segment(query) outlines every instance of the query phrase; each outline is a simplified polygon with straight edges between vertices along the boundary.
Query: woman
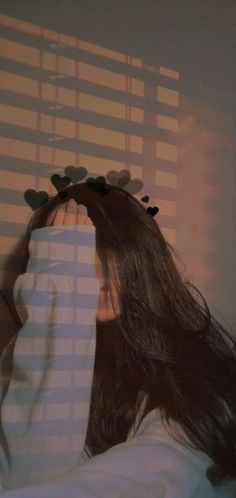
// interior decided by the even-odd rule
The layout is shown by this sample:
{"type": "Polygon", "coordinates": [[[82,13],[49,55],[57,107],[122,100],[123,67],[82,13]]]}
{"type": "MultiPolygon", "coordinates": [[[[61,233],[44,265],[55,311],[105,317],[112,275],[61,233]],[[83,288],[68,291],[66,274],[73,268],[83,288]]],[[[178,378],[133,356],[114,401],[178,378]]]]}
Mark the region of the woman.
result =
{"type": "MultiPolygon", "coordinates": [[[[85,348],[75,359],[77,363],[86,360],[87,376],[86,402],[88,407],[80,431],[82,435],[74,453],[67,447],[68,454],[61,464],[61,475],[53,466],[54,455],[47,455],[48,474],[39,458],[38,466],[42,465],[42,485],[33,475],[28,479],[20,479],[19,463],[16,482],[11,481],[11,473],[14,469],[16,446],[9,444],[9,432],[7,426],[7,406],[12,403],[10,395],[16,388],[11,382],[2,406],[2,422],[9,462],[8,479],[2,480],[6,497],[54,497],[65,496],[87,498],[103,497],[156,498],[230,498],[236,496],[236,363],[235,342],[223,328],[211,315],[204,300],[196,299],[196,289],[182,279],[175,265],[170,245],[165,241],[157,224],[136,199],[121,188],[109,185],[109,193],[104,194],[97,183],[92,186],[81,183],[67,189],[38,210],[29,224],[28,237],[36,237],[26,271],[35,271],[34,263],[39,261],[42,253],[39,239],[42,233],[59,237],[59,243],[63,234],[68,238],[67,229],[81,228],[84,223],[94,236],[94,269],[90,263],[89,278],[96,280],[99,286],[91,287],[89,297],[97,295],[91,306],[97,309],[90,322],[90,337],[85,337],[85,348]],[[77,216],[80,204],[86,205],[88,217],[77,216]],[[91,347],[96,317],[96,347],[91,347]]],[[[40,420],[40,414],[33,415],[39,391],[50,398],[55,389],[50,389],[50,369],[59,358],[52,355],[46,359],[47,351],[45,346],[42,370],[46,379],[36,386],[26,418],[31,420],[31,429],[18,433],[22,441],[27,440],[28,448],[32,437],[44,430],[50,435],[50,426],[40,430],[35,421],[40,420]]],[[[71,290],[67,276],[65,281],[48,283],[54,302],[49,307],[49,314],[40,326],[45,336],[45,345],[50,330],[54,325],[51,315],[60,308],[58,285],[68,286],[64,307],[71,290]]],[[[59,264],[51,252],[51,266],[61,269],[59,275],[66,273],[62,256],[59,264]]],[[[40,287],[38,274],[33,295],[46,286],[44,280],[40,287]]],[[[78,261],[73,253],[68,264],[77,269],[78,261]]],[[[81,334],[82,324],[80,315],[79,331],[75,329],[78,322],[71,320],[73,330],[81,334]]],[[[78,427],[72,424],[71,437],[76,439],[78,427]]],[[[82,410],[81,400],[73,399],[73,403],[79,406],[79,418],[82,410]]],[[[21,358],[19,351],[20,331],[18,345],[14,352],[15,358],[21,358]]],[[[45,264],[40,270],[46,279],[48,270],[45,264]]],[[[30,385],[34,387],[34,378],[32,374],[30,385]]],[[[22,369],[26,368],[23,359],[20,365],[22,369]]],[[[31,316],[30,332],[34,329],[31,316]]],[[[54,348],[58,340],[55,333],[54,348]]]]}

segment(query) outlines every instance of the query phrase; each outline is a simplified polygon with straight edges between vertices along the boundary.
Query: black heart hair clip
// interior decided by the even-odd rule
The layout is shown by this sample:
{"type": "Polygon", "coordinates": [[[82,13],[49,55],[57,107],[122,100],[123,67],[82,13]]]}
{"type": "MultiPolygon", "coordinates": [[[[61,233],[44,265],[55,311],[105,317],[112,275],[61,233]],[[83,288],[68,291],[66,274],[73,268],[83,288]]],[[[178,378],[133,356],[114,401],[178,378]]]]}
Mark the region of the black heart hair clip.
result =
{"type": "MultiPolygon", "coordinates": [[[[120,187],[126,190],[131,194],[134,194],[140,191],[143,186],[143,182],[139,179],[131,179],[130,172],[127,170],[122,170],[119,172],[112,170],[108,172],[107,177],[99,176],[95,178],[91,177],[87,178],[86,182],[90,188],[94,190],[102,196],[109,194],[110,191],[109,184],[120,187]]],[[[64,177],[59,174],[53,174],[50,179],[53,185],[57,191],[59,196],[64,199],[68,196],[67,191],[63,190],[70,185],[78,183],[84,179],[88,173],[86,168],[69,165],[65,169],[65,173],[64,177]]],[[[43,191],[38,192],[33,189],[29,189],[24,192],[24,198],[28,205],[34,210],[39,208],[48,202],[49,196],[47,192],[43,191]]],[[[153,217],[159,212],[159,207],[153,206],[155,207],[149,207],[145,210],[153,217]]],[[[146,195],[140,199],[142,202],[147,203],[150,197],[146,195]]]]}
{"type": "MultiPolygon", "coordinates": [[[[145,210],[154,217],[159,211],[159,208],[155,206],[153,207],[149,207],[145,210]]],[[[142,200],[140,201],[147,203],[149,201],[149,197],[150,196],[146,195],[140,199],[142,200]]]]}

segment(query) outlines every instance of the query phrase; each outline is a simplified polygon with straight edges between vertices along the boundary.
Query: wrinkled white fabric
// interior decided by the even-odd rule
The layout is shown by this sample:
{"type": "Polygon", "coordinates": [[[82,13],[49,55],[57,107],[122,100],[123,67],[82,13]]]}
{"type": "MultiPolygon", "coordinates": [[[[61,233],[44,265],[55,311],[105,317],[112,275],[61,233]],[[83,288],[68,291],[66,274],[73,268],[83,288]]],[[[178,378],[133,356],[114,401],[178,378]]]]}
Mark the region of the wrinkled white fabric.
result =
{"type": "Polygon", "coordinates": [[[33,231],[29,247],[30,257],[25,274],[19,276],[14,287],[15,304],[23,325],[19,332],[15,346],[12,376],[7,393],[2,400],[1,413],[2,425],[0,469],[1,494],[9,498],[50,498],[153,498],[234,498],[236,494],[233,484],[217,489],[213,488],[206,477],[206,471],[211,462],[206,455],[190,450],[176,442],[167,432],[163,425],[158,409],[151,411],[143,420],[135,436],[130,435],[126,442],[115,446],[102,454],[89,459],[84,448],[88,421],[96,341],[96,314],[99,292],[99,282],[96,277],[95,258],[95,227],[91,225],[69,225],[61,227],[45,227],[33,231]]]}

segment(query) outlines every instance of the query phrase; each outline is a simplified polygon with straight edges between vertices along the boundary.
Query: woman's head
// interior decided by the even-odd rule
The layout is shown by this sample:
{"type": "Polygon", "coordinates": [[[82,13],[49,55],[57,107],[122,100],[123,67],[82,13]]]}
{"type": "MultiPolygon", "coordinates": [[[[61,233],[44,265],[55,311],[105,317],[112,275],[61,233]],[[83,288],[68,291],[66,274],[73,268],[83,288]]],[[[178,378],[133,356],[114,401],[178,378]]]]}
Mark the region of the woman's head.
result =
{"type": "Polygon", "coordinates": [[[32,229],[45,226],[48,216],[62,203],[67,202],[71,197],[87,207],[88,214],[96,228],[96,263],[97,275],[101,284],[100,298],[97,318],[100,320],[113,318],[125,310],[127,299],[131,298],[138,314],[139,308],[138,303],[150,306],[155,311],[154,302],[159,288],[159,296],[162,292],[167,291],[170,272],[167,265],[173,264],[168,245],[165,241],[157,224],[140,202],[122,188],[111,185],[107,186],[109,193],[105,193],[100,184],[96,182],[91,185],[81,183],[65,189],[66,197],[62,198],[59,194],[50,199],[48,203],[36,211],[29,224],[28,232],[29,236],[32,229]],[[158,267],[158,279],[154,272],[158,267]]]}
{"type": "Polygon", "coordinates": [[[117,334],[116,348],[112,353],[117,356],[113,363],[121,366],[120,356],[122,351],[122,362],[128,370],[129,378],[138,382],[141,389],[149,389],[158,368],[164,369],[181,361],[186,362],[189,356],[189,349],[197,351],[198,345],[209,327],[209,311],[198,304],[182,280],[173,260],[171,247],[165,240],[156,222],[137,199],[121,188],[111,185],[107,186],[109,193],[105,193],[101,184],[96,181],[92,184],[80,183],[66,189],[66,196],[56,195],[34,214],[29,224],[28,236],[32,229],[45,226],[49,215],[60,204],[66,202],[71,198],[86,206],[88,214],[96,228],[96,254],[97,274],[101,283],[101,288],[99,306],[101,310],[97,316],[97,326],[101,332],[98,336],[99,344],[104,345],[106,335],[114,341],[117,334]],[[149,369],[154,359],[154,371],[149,369]],[[147,361],[151,362],[147,369],[147,361]],[[103,343],[99,340],[103,336],[103,343]]]}
{"type": "Polygon", "coordinates": [[[44,226],[48,215],[56,206],[72,197],[87,207],[88,214],[96,228],[96,261],[100,264],[101,280],[108,291],[104,309],[110,310],[105,320],[97,320],[97,339],[90,414],[86,443],[95,455],[125,440],[138,415],[140,408],[144,406],[140,420],[152,409],[159,408],[165,422],[176,420],[186,435],[185,443],[208,454],[215,465],[208,474],[213,483],[236,474],[236,435],[236,398],[232,387],[236,382],[236,368],[235,343],[219,323],[212,317],[204,299],[200,303],[196,296],[202,296],[190,283],[184,282],[175,265],[172,248],[165,240],[155,220],[133,196],[121,188],[109,185],[107,194],[95,181],[94,186],[82,183],[66,189],[67,196],[62,199],[58,194],[35,214],[29,225],[29,234],[32,229],[44,226]]]}

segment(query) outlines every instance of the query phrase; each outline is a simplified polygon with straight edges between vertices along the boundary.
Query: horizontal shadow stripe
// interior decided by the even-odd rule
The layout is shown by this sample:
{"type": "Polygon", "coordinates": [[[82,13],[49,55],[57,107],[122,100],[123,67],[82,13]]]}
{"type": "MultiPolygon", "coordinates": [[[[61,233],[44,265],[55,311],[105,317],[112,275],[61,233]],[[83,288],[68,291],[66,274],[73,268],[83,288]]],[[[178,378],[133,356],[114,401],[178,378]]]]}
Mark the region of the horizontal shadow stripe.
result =
{"type": "MultiPolygon", "coordinates": [[[[19,479],[21,482],[21,472],[26,472],[30,467],[30,475],[33,470],[36,478],[38,473],[40,478],[41,472],[45,471],[46,472],[51,469],[52,472],[57,469],[63,473],[67,470],[75,467],[75,465],[78,465],[79,456],[79,452],[73,448],[73,437],[70,443],[68,441],[68,449],[65,451],[57,451],[56,448],[53,452],[33,454],[31,451],[30,455],[20,454],[14,457],[14,471],[15,472],[11,473],[13,479],[14,477],[16,483],[19,479]]],[[[52,495],[50,490],[50,497],[54,496],[58,496],[58,491],[56,495],[52,495]]],[[[46,478],[51,479],[51,475],[46,478]]],[[[19,497],[23,498],[23,495],[19,495],[19,497]]],[[[25,476],[23,473],[24,480],[25,482],[25,476]]],[[[31,494],[32,498],[33,498],[34,494],[31,494]]],[[[81,495],[80,498],[84,498],[81,495]]],[[[55,435],[60,435],[60,433],[55,435]]]]}
{"type": "MultiPolygon", "coordinates": [[[[59,403],[71,403],[73,399],[73,403],[86,402],[88,401],[88,386],[78,387],[71,386],[67,388],[63,387],[53,388],[43,388],[43,392],[44,398],[48,400],[48,402],[59,403]]],[[[20,388],[20,405],[24,405],[35,399],[35,388],[25,388],[20,388]]],[[[15,402],[15,401],[19,395],[19,389],[12,387],[10,392],[10,399],[8,396],[8,401],[7,405],[10,407],[11,402],[15,402]]],[[[3,425],[5,426],[6,421],[3,425]]]]}
{"type": "MultiPolygon", "coordinates": [[[[113,59],[99,54],[94,54],[88,51],[82,49],[69,46],[55,48],[51,46],[57,44],[57,41],[48,39],[40,36],[22,32],[9,27],[2,26],[1,31],[2,37],[21,44],[39,49],[55,55],[69,58],[76,62],[80,62],[89,64],[99,68],[107,70],[112,72],[144,81],[153,84],[168,85],[169,88],[177,90],[179,86],[179,80],[174,79],[158,73],[155,73],[144,68],[139,68],[131,64],[113,59]]],[[[127,54],[121,54],[125,56],[127,54]]]]}
{"type": "MultiPolygon", "coordinates": [[[[33,426],[34,437],[45,436],[60,436],[73,434],[72,427],[69,431],[68,424],[73,425],[77,435],[82,435],[84,434],[86,419],[83,417],[74,419],[70,416],[65,417],[65,420],[60,420],[55,417],[54,420],[47,420],[46,416],[44,421],[34,421],[33,426]]],[[[17,432],[22,438],[22,432],[25,431],[25,423],[19,422],[10,422],[4,421],[4,429],[14,435],[13,442],[15,437],[17,439],[17,432]]]]}
{"type": "Polygon", "coordinates": [[[56,75],[56,73],[45,69],[33,67],[23,63],[5,59],[7,60],[2,60],[1,65],[2,69],[10,73],[27,77],[35,80],[39,82],[49,83],[58,87],[82,92],[114,101],[116,101],[127,105],[136,106],[140,108],[144,108],[147,110],[159,112],[171,116],[178,116],[180,111],[178,107],[172,106],[159,102],[150,96],[139,96],[119,90],[114,89],[104,85],[87,81],[83,79],[78,79],[77,77],[67,76],[63,79],[60,78],[56,79],[52,79],[52,75],[56,75]]]}
{"type": "MultiPolygon", "coordinates": [[[[151,138],[164,141],[171,144],[177,144],[177,135],[175,131],[172,131],[161,128],[156,125],[152,126],[144,121],[140,123],[126,119],[111,116],[108,114],[103,114],[95,111],[87,110],[80,108],[77,110],[65,104],[58,104],[63,108],[57,109],[49,109],[57,102],[49,102],[20,94],[4,91],[0,91],[0,101],[11,106],[16,106],[16,113],[18,107],[36,112],[40,112],[50,116],[64,118],[75,122],[87,124],[94,126],[99,126],[110,131],[116,131],[145,138],[151,138]]],[[[113,103],[111,100],[111,107],[113,103]]],[[[144,107],[143,111],[146,112],[144,107]]]]}
{"type": "MultiPolygon", "coordinates": [[[[72,227],[71,229],[67,228],[65,229],[61,226],[56,227],[56,241],[52,233],[49,240],[49,235],[47,227],[43,227],[47,230],[43,233],[44,230],[38,229],[42,231],[41,232],[39,240],[44,243],[56,244],[56,248],[59,247],[57,244],[63,244],[63,250],[65,245],[69,247],[72,246],[81,246],[90,249],[95,248],[96,235],[96,231],[95,227],[91,225],[91,229],[87,230],[88,225],[84,225],[85,229],[83,231],[83,225],[76,230],[72,227]]],[[[28,240],[26,236],[26,224],[2,223],[1,230],[1,236],[5,235],[11,237],[22,235],[22,230],[18,227],[23,227],[25,230],[25,240],[28,240]],[[9,225],[11,226],[11,230],[9,232],[9,225]]],[[[18,197],[18,201],[22,200],[23,192],[13,191],[5,189],[0,189],[0,194],[1,202],[10,203],[13,205],[17,205],[13,197],[18,197]],[[10,198],[8,202],[7,201],[7,192],[10,198]]],[[[34,234],[33,238],[36,240],[36,236],[34,234]]]]}
{"type": "MultiPolygon", "coordinates": [[[[67,307],[71,308],[71,313],[78,308],[82,308],[86,309],[89,308],[93,309],[97,304],[97,294],[90,292],[89,294],[83,293],[83,287],[76,293],[71,290],[71,293],[65,292],[61,289],[56,291],[56,296],[57,308],[63,307],[67,307]]],[[[36,303],[36,306],[50,306],[55,298],[54,294],[50,290],[46,291],[34,291],[34,296],[32,301],[32,290],[28,290],[24,289],[24,302],[29,304],[36,303]]]]}
{"type": "MultiPolygon", "coordinates": [[[[86,324],[84,323],[75,325],[74,323],[72,324],[52,325],[48,326],[47,334],[53,337],[57,335],[60,339],[58,340],[77,339],[77,328],[78,330],[78,339],[87,340],[91,335],[91,329],[95,325],[92,323],[86,324]]],[[[41,339],[45,340],[45,324],[39,323],[35,326],[37,337],[40,341],[41,339]]],[[[23,340],[30,341],[32,340],[32,327],[25,327],[24,334],[21,330],[21,333],[23,340]]],[[[3,326],[5,322],[1,325],[3,326]]],[[[16,331],[14,329],[14,334],[16,331]]]]}
{"type": "MultiPolygon", "coordinates": [[[[146,156],[142,153],[140,154],[112,147],[102,145],[87,141],[83,141],[79,139],[64,137],[57,134],[48,133],[36,130],[31,130],[27,128],[6,124],[0,124],[0,135],[4,137],[43,146],[64,150],[71,152],[77,152],[106,160],[118,161],[123,164],[135,164],[141,166],[146,166],[146,156]],[[57,139],[58,136],[62,138],[57,139]]],[[[178,162],[175,161],[169,161],[175,164],[178,162]]],[[[166,142],[167,146],[170,142],[166,142]]]]}
{"type": "MultiPolygon", "coordinates": [[[[52,275],[59,275],[67,277],[72,277],[70,276],[79,277],[88,277],[95,278],[95,269],[93,263],[76,262],[76,269],[75,266],[75,262],[69,262],[61,262],[58,264],[49,268],[47,264],[43,272],[42,270],[38,273],[49,273],[52,275]]],[[[23,258],[13,255],[6,256],[0,255],[0,263],[1,269],[9,271],[17,271],[23,262],[23,258]]],[[[37,257],[37,268],[40,264],[40,260],[45,266],[45,261],[37,257]]],[[[28,268],[28,272],[35,272],[31,270],[32,266],[28,268]]],[[[34,264],[33,258],[31,258],[31,264],[34,264]]]]}
{"type": "MultiPolygon", "coordinates": [[[[26,236],[26,230],[27,228],[25,223],[3,222],[1,222],[1,236],[3,237],[5,236],[24,240],[28,240],[26,236]]],[[[26,206],[23,196],[22,192],[13,192],[11,197],[11,190],[0,189],[0,202],[17,206],[22,205],[26,206]],[[16,204],[16,197],[18,197],[18,201],[16,204]],[[10,197],[9,201],[8,197],[10,197]]]]}
{"type": "Polygon", "coordinates": [[[117,161],[124,163],[128,162],[142,165],[144,161],[142,154],[131,152],[112,147],[100,145],[98,144],[74,138],[62,137],[59,141],[55,138],[61,135],[48,133],[37,130],[31,130],[28,128],[21,127],[8,124],[0,124],[0,135],[4,137],[43,146],[65,150],[71,152],[78,152],[94,156],[105,159],[117,161]]]}
{"type": "MultiPolygon", "coordinates": [[[[83,369],[86,369],[90,371],[93,370],[94,355],[87,357],[87,353],[82,355],[74,353],[71,353],[67,355],[55,354],[53,352],[53,344],[52,347],[52,352],[50,352],[50,348],[47,352],[48,356],[47,360],[45,357],[45,354],[41,356],[34,353],[30,353],[27,355],[20,355],[21,365],[24,365],[24,370],[37,373],[40,373],[45,366],[45,362],[50,361],[50,369],[52,366],[54,371],[55,370],[62,372],[74,374],[74,373],[78,374],[79,372],[78,368],[82,369],[81,368],[81,364],[83,364],[83,369]],[[34,355],[33,362],[32,361],[32,354],[34,355]]],[[[85,383],[84,380],[85,375],[83,373],[83,388],[85,383]]],[[[107,372],[108,376],[111,372],[108,368],[107,372]]],[[[87,376],[87,384],[89,384],[88,375],[87,376]]],[[[47,346],[45,343],[45,350],[47,346]]],[[[79,383],[77,380],[77,387],[79,383]]]]}
{"type": "MultiPolygon", "coordinates": [[[[57,167],[59,172],[62,176],[66,173],[64,171],[65,167],[54,165],[53,168],[51,163],[42,163],[25,159],[17,158],[12,157],[0,154],[0,171],[15,172],[19,174],[28,174],[31,179],[33,171],[34,176],[50,179],[51,175],[55,172],[55,168],[57,167]]],[[[177,165],[179,164],[172,161],[167,161],[163,159],[157,158],[159,159],[149,160],[149,167],[154,168],[158,170],[162,170],[172,172],[176,172],[177,165]]],[[[100,175],[101,171],[97,170],[97,172],[90,174],[88,170],[86,177],[81,181],[86,183],[86,179],[91,176],[95,177],[100,175]]],[[[15,189],[14,192],[18,192],[15,189]]],[[[104,176],[106,177],[106,173],[104,176]]],[[[55,193],[56,195],[56,188],[55,193]]]]}

